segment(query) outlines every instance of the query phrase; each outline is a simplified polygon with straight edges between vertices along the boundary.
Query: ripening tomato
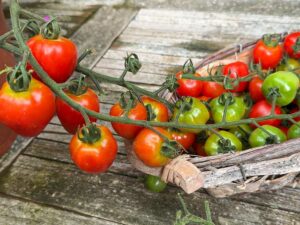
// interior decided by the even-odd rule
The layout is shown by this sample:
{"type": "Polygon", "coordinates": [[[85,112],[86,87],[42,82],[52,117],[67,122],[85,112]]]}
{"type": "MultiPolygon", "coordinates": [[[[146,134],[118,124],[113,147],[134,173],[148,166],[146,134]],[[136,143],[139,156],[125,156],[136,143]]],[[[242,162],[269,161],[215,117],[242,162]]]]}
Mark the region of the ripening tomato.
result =
{"type": "MultiPolygon", "coordinates": [[[[68,39],[63,37],[59,37],[58,39],[47,39],[40,35],[36,35],[28,40],[27,44],[31,51],[33,55],[44,70],[52,79],[58,83],[62,83],[66,81],[72,74],[76,66],[77,62],[77,49],[75,45],[72,41],[68,39]]],[[[33,71],[33,76],[39,80],[39,76],[33,71]]],[[[28,71],[33,68],[28,64],[28,71]]]]}
{"type": "Polygon", "coordinates": [[[202,95],[205,96],[212,98],[218,97],[218,96],[222,95],[226,91],[223,86],[223,85],[216,82],[203,82],[202,91],[202,95]]]}
{"type": "MultiPolygon", "coordinates": [[[[166,165],[171,159],[164,155],[163,151],[164,147],[163,145],[164,141],[162,137],[158,134],[150,129],[144,128],[136,137],[133,142],[133,149],[139,159],[146,165],[152,167],[158,167],[166,165]]],[[[171,139],[171,135],[166,129],[160,128],[155,128],[156,130],[164,135],[168,138],[171,139]]]]}
{"type": "Polygon", "coordinates": [[[1,123],[9,127],[13,130],[19,135],[31,137],[36,136],[42,131],[52,118],[55,112],[55,97],[51,90],[45,85],[32,77],[29,87],[27,91],[16,92],[12,90],[7,82],[5,82],[0,90],[0,123],[1,123]]]}
{"type": "MultiPolygon", "coordinates": [[[[181,78],[183,73],[184,72],[180,72],[176,74],[177,81],[179,85],[179,86],[176,91],[179,96],[187,96],[196,97],[200,96],[202,89],[202,85],[203,87],[202,81],[198,80],[186,79],[181,78]]],[[[196,77],[201,75],[197,73],[195,73],[194,76],[196,77]]]]}
{"type": "MultiPolygon", "coordinates": [[[[236,62],[230,63],[224,66],[223,69],[223,75],[228,76],[235,79],[238,78],[246,77],[249,73],[247,64],[246,64],[243,62],[238,61],[236,62]]],[[[228,90],[231,92],[242,92],[246,90],[248,85],[248,82],[241,82],[237,85],[239,86],[234,87],[233,90],[228,90]]]]}
{"type": "Polygon", "coordinates": [[[275,69],[278,71],[290,71],[295,73],[298,74],[300,70],[300,62],[298,60],[291,58],[290,58],[283,60],[283,62],[275,69]]]}
{"type": "Polygon", "coordinates": [[[288,53],[289,56],[293,58],[298,59],[300,58],[300,32],[293,32],[285,37],[284,44],[284,49],[286,53],[288,53]]]}
{"type": "Polygon", "coordinates": [[[279,64],[281,60],[283,55],[283,51],[282,46],[277,42],[279,41],[270,41],[270,43],[268,43],[262,39],[256,43],[256,44],[253,50],[253,60],[255,64],[260,64],[262,68],[266,70],[270,69],[274,69],[279,64]]]}
{"type": "Polygon", "coordinates": [[[263,96],[262,88],[263,80],[257,76],[256,76],[254,77],[253,77],[249,84],[249,90],[250,96],[253,100],[255,102],[265,99],[264,94],[263,96]]]}
{"type": "MultiPolygon", "coordinates": [[[[84,119],[80,112],[74,109],[61,99],[58,96],[56,99],[56,109],[57,115],[61,123],[65,130],[69,132],[71,134],[75,134],[78,128],[82,127],[85,123],[84,119]]],[[[92,90],[93,89],[88,88],[85,92],[78,95],[66,90],[65,93],[74,101],[84,107],[88,109],[97,112],[101,111],[100,110],[99,102],[97,94],[92,90]]],[[[90,121],[92,122],[96,122],[97,118],[89,117],[90,121]]]]}
{"type": "MultiPolygon", "coordinates": [[[[113,122],[111,123],[113,128],[117,133],[119,135],[124,138],[129,139],[133,139],[140,131],[143,127],[134,125],[118,123],[119,122],[113,122]]],[[[128,114],[128,118],[132,119],[133,120],[147,120],[147,111],[144,105],[138,102],[136,102],[133,108],[129,110],[128,114]]],[[[125,112],[125,111],[120,104],[121,103],[115,103],[110,110],[110,115],[119,117],[124,116],[125,112]]]]}
{"type": "Polygon", "coordinates": [[[89,173],[98,173],[105,172],[112,164],[116,156],[118,147],[117,142],[110,131],[107,127],[98,125],[97,127],[100,131],[100,136],[99,140],[98,140],[93,143],[86,143],[79,139],[81,128],[72,138],[69,146],[70,150],[71,157],[74,163],[82,170],[89,173]]]}
{"type": "Polygon", "coordinates": [[[173,140],[177,141],[185,150],[189,149],[191,147],[195,140],[195,133],[183,132],[177,129],[168,129],[168,130],[171,134],[173,140]]]}
{"type": "MultiPolygon", "coordinates": [[[[249,118],[255,118],[267,116],[271,114],[272,109],[272,105],[265,100],[261,100],[253,105],[249,114],[249,118]]],[[[277,119],[269,119],[267,120],[266,120],[258,122],[259,125],[266,125],[279,126],[281,122],[281,120],[277,119]]],[[[278,115],[282,114],[281,109],[280,107],[276,106],[274,112],[274,113],[278,115]]]]}
{"type": "Polygon", "coordinates": [[[166,122],[169,120],[169,116],[168,109],[164,104],[153,99],[147,96],[144,96],[140,99],[142,99],[142,101],[148,110],[149,107],[151,107],[151,113],[148,111],[148,120],[151,121],[162,122],[166,122]]]}

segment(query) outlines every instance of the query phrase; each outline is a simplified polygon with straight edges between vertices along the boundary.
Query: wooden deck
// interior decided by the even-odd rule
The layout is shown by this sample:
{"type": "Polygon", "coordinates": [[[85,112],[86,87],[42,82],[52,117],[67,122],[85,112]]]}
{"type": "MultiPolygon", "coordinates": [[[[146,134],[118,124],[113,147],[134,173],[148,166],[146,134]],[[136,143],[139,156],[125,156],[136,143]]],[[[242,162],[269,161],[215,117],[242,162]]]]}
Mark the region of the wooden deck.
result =
{"type": "MultiPolygon", "coordinates": [[[[214,1],[210,4],[206,1],[202,0],[197,4],[193,1],[169,1],[149,0],[133,1],[114,0],[76,1],[65,0],[58,3],[51,1],[41,1],[46,3],[36,4],[29,0],[25,5],[29,9],[41,14],[55,14],[64,24],[64,33],[75,41],[81,51],[87,48],[94,48],[97,52],[85,60],[84,64],[97,71],[116,76],[120,75],[124,64],[123,59],[127,53],[134,52],[138,54],[143,64],[141,72],[136,75],[128,75],[127,79],[151,90],[163,82],[165,77],[178,69],[187,58],[192,58],[196,64],[206,55],[229,45],[233,45],[260,37],[262,34],[300,29],[300,1],[263,1],[214,1]]],[[[91,225],[97,224],[110,225],[122,224],[131,225],[161,225],[170,224],[174,221],[176,212],[180,207],[175,193],[181,192],[178,188],[171,186],[163,193],[157,194],[148,192],[141,181],[142,174],[131,167],[126,158],[124,146],[120,137],[116,136],[120,148],[116,161],[107,173],[95,176],[88,175],[79,171],[70,160],[68,149],[69,136],[61,126],[57,118],[54,118],[41,135],[31,140],[21,138],[14,148],[15,153],[22,151],[15,161],[4,171],[0,175],[0,225],[36,224],[91,225]]],[[[252,225],[256,224],[283,225],[300,225],[300,183],[282,190],[263,193],[242,195],[224,199],[216,199],[211,197],[202,190],[190,195],[183,195],[190,210],[196,214],[203,214],[203,202],[208,199],[213,215],[213,219],[216,224],[235,224],[252,225]]],[[[119,96],[121,89],[113,85],[103,84],[106,95],[101,96],[101,110],[106,113],[119,96]]],[[[0,167],[6,164],[6,158],[10,159],[15,158],[11,156],[0,159],[0,167]]]]}

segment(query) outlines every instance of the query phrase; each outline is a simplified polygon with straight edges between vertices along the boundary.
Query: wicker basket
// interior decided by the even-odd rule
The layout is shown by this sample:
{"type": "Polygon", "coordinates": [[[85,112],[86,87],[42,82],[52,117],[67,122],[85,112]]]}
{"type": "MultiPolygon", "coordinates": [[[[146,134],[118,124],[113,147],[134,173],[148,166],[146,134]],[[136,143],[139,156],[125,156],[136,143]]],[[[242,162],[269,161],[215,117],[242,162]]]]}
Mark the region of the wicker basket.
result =
{"type": "MultiPolygon", "coordinates": [[[[135,154],[129,141],[125,140],[129,160],[135,168],[147,174],[159,176],[166,182],[172,183],[180,187],[187,193],[191,193],[201,188],[206,189],[211,196],[220,197],[225,197],[240,193],[244,193],[257,192],[278,189],[290,184],[296,183],[297,175],[300,174],[300,139],[292,139],[281,144],[271,145],[255,148],[240,152],[230,153],[207,157],[200,157],[192,155],[181,155],[174,159],[164,167],[156,168],[146,166],[135,154]]],[[[248,63],[252,57],[252,49],[256,41],[220,51],[205,58],[197,67],[197,71],[203,75],[207,74],[207,69],[230,63],[237,60],[248,63]]],[[[178,97],[173,93],[165,92],[162,97],[174,103],[178,97]]],[[[284,39],[285,34],[281,35],[284,39]]]]}

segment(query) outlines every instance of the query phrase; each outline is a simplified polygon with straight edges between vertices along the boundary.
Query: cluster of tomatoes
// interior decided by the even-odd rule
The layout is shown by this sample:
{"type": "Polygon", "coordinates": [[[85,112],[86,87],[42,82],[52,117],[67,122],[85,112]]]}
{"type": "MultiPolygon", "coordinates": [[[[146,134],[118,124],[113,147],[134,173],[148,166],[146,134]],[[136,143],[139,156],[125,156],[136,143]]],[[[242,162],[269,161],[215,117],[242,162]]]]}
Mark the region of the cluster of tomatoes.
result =
{"type": "MultiPolygon", "coordinates": [[[[157,128],[152,129],[126,124],[112,123],[113,128],[120,136],[133,141],[133,149],[138,157],[146,165],[152,167],[158,167],[166,165],[170,160],[167,153],[169,147],[162,135],[171,140],[175,140],[183,150],[182,152],[188,152],[202,156],[209,156],[232,151],[239,151],[268,144],[280,143],[292,138],[300,137],[300,124],[296,123],[300,118],[296,117],[288,120],[279,119],[281,114],[291,114],[299,111],[297,93],[299,86],[299,79],[297,73],[300,68],[300,32],[295,32],[286,36],[283,43],[279,43],[280,37],[273,35],[264,37],[256,43],[253,49],[252,63],[261,69],[259,72],[250,70],[247,64],[241,61],[237,61],[222,66],[221,75],[230,79],[232,84],[229,88],[224,82],[216,81],[204,81],[200,79],[183,79],[184,72],[180,72],[176,75],[178,86],[176,91],[179,98],[172,113],[167,108],[164,104],[148,97],[142,97],[141,102],[136,101],[134,105],[127,113],[128,118],[136,120],[146,120],[162,122],[175,122],[180,125],[191,125],[189,129],[184,126],[178,129],[172,128],[157,128]],[[192,125],[224,124],[217,129],[196,129],[192,125]],[[246,124],[234,123],[243,119],[249,119],[246,124]],[[263,120],[258,118],[271,116],[263,120]]],[[[115,116],[124,116],[125,108],[118,103],[111,108],[110,115],[115,116]]],[[[201,77],[196,71],[192,76],[201,77]]]]}

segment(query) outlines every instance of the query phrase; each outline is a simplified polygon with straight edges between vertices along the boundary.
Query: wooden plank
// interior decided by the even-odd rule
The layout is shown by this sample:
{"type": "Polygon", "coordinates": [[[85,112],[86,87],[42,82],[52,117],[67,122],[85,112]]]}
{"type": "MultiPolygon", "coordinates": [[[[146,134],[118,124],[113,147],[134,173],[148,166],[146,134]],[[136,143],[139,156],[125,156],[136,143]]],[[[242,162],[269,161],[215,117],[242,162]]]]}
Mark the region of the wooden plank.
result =
{"type": "MultiPolygon", "coordinates": [[[[0,178],[0,192],[12,196],[32,200],[38,203],[46,203],[53,206],[59,207],[86,215],[127,224],[153,224],[157,225],[164,224],[169,224],[174,220],[176,212],[179,208],[176,197],[178,189],[170,187],[164,193],[158,194],[149,193],[143,186],[141,182],[136,179],[125,176],[116,176],[108,173],[95,176],[87,175],[80,172],[72,165],[25,156],[20,156],[14,165],[5,175],[0,178]]],[[[233,224],[264,224],[268,223],[273,225],[286,224],[300,224],[299,213],[255,205],[248,203],[235,201],[229,198],[225,199],[215,199],[203,193],[196,193],[185,197],[187,203],[192,212],[199,214],[203,209],[203,199],[209,200],[212,209],[213,217],[217,224],[225,224],[221,218],[227,218],[231,220],[233,224]]]]}
{"type": "Polygon", "coordinates": [[[26,201],[10,197],[6,195],[0,195],[0,224],[11,225],[49,225],[57,224],[64,225],[97,225],[101,224],[106,225],[117,225],[122,223],[118,223],[92,217],[80,215],[76,213],[56,208],[49,207],[26,201]]]}
{"type": "Polygon", "coordinates": [[[114,8],[105,6],[100,8],[93,16],[93,17],[86,22],[73,36],[73,41],[77,44],[79,53],[87,49],[92,49],[98,54],[94,54],[88,57],[83,61],[83,65],[86,65],[92,68],[107,50],[115,38],[121,33],[136,14],[136,10],[128,8],[114,8]]]}

